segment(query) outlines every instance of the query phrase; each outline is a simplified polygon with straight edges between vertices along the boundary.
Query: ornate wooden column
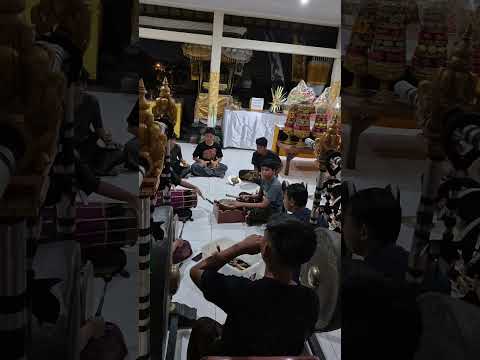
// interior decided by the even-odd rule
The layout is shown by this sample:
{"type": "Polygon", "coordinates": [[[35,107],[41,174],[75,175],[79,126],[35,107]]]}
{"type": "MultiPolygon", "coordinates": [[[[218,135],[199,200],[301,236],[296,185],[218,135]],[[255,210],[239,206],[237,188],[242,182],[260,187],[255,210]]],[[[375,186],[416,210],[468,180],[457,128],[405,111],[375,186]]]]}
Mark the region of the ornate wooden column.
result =
{"type": "Polygon", "coordinates": [[[213,37],[210,69],[209,90],[209,97],[208,120],[208,126],[215,127],[217,120],[220,75],[221,59],[222,53],[221,42],[223,35],[224,14],[221,12],[214,12],[213,37]]]}

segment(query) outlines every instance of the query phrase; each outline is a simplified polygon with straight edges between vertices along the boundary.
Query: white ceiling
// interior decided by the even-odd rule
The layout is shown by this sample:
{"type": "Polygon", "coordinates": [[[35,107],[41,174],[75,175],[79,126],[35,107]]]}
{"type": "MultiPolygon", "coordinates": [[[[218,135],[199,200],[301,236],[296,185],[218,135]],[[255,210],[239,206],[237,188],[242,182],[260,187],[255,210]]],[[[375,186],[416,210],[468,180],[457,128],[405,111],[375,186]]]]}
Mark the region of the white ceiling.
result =
{"type": "Polygon", "coordinates": [[[227,13],[234,15],[241,15],[255,17],[275,19],[324,25],[339,26],[341,23],[341,0],[309,0],[309,4],[302,6],[300,0],[164,0],[140,0],[140,3],[153,4],[167,6],[187,8],[197,10],[222,10],[227,13]]]}

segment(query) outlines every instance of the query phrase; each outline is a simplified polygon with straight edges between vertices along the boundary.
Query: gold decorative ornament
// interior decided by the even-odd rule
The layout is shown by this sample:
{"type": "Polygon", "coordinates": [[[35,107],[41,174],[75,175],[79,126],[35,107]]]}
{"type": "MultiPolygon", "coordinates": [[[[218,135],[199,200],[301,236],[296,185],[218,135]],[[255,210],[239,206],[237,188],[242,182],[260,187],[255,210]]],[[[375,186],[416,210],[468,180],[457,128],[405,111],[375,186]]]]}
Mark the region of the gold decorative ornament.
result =
{"type": "Polygon", "coordinates": [[[155,104],[152,110],[154,116],[156,120],[164,118],[167,118],[173,128],[175,126],[177,118],[177,108],[174,100],[171,95],[171,93],[167,79],[165,78],[159,91],[159,97],[155,100],[155,104]]]}
{"type": "Polygon", "coordinates": [[[308,138],[311,132],[310,129],[311,118],[315,116],[316,112],[314,106],[309,104],[310,105],[297,105],[294,112],[295,114],[295,119],[293,135],[297,137],[298,141],[297,146],[304,146],[304,139],[308,138]]]}
{"type": "Polygon", "coordinates": [[[140,157],[146,160],[149,164],[150,168],[146,176],[159,177],[164,167],[164,160],[167,149],[168,140],[161,125],[158,122],[154,121],[154,116],[149,108],[151,108],[146,97],[147,92],[142,78],[139,83],[139,104],[140,118],[139,131],[140,153],[140,157]]]}
{"type": "Polygon", "coordinates": [[[213,127],[216,125],[217,119],[218,102],[219,90],[220,72],[210,72],[210,78],[209,85],[210,83],[209,92],[208,115],[209,123],[213,125],[213,127]]]}
{"type": "MultiPolygon", "coordinates": [[[[0,107],[3,114],[0,118],[0,124],[16,129],[21,135],[26,146],[25,153],[19,162],[8,189],[1,200],[0,211],[3,216],[36,216],[46,194],[50,170],[58,150],[59,132],[65,113],[66,78],[60,70],[52,70],[56,59],[55,54],[46,47],[34,44],[34,29],[25,23],[25,0],[0,0],[0,81],[2,85],[0,92],[0,107]]],[[[53,0],[48,1],[42,0],[32,9],[32,18],[38,35],[43,35],[55,30],[70,38],[82,55],[89,42],[90,14],[84,1],[76,0],[67,1],[53,0]]]]}
{"type": "Polygon", "coordinates": [[[287,98],[283,87],[279,86],[278,86],[274,92],[273,88],[271,89],[272,95],[272,100],[270,110],[270,112],[275,113],[280,111],[284,103],[286,102],[287,98]]]}

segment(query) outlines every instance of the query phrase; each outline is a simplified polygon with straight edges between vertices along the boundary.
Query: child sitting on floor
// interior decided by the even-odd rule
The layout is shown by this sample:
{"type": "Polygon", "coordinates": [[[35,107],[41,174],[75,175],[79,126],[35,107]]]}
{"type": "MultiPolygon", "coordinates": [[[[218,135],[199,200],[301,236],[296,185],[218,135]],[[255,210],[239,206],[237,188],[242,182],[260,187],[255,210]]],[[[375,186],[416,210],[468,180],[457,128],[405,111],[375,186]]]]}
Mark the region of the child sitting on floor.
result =
{"type": "Polygon", "coordinates": [[[187,162],[183,158],[182,151],[180,145],[176,143],[176,139],[173,137],[170,141],[170,154],[171,166],[174,172],[181,178],[185,178],[190,171],[190,167],[187,162]]]}
{"type": "Polygon", "coordinates": [[[284,193],[283,200],[284,207],[288,215],[289,215],[304,223],[310,223],[311,211],[306,207],[308,200],[308,191],[306,186],[302,183],[295,183],[297,184],[292,184],[287,187],[284,193]]]}
{"type": "Polygon", "coordinates": [[[272,151],[267,149],[268,141],[265,137],[263,137],[256,139],[256,151],[253,153],[251,162],[254,167],[254,170],[240,170],[239,174],[240,180],[252,182],[259,184],[261,180],[260,174],[261,164],[266,160],[270,160],[274,161],[278,163],[278,167],[276,173],[278,174],[282,166],[282,163],[278,155],[272,151]]]}
{"type": "Polygon", "coordinates": [[[261,165],[261,181],[260,190],[258,194],[260,201],[251,203],[237,201],[232,205],[236,208],[243,208],[248,210],[246,221],[248,225],[254,225],[268,222],[271,217],[281,214],[282,210],[283,202],[282,186],[275,174],[279,164],[274,161],[266,160],[261,165]]]}
{"type": "Polygon", "coordinates": [[[223,156],[221,145],[215,141],[215,130],[212,128],[207,128],[204,135],[204,142],[198,144],[193,154],[193,158],[195,162],[191,167],[191,172],[194,176],[205,177],[218,177],[223,178],[228,168],[226,165],[221,163],[223,156]]]}

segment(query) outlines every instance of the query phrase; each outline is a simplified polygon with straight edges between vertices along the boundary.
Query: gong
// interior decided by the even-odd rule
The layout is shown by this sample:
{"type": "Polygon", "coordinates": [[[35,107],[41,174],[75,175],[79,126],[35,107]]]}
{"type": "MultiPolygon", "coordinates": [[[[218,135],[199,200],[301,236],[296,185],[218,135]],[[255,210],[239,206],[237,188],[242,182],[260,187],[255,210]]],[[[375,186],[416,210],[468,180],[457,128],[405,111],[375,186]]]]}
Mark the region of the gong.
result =
{"type": "Polygon", "coordinates": [[[319,301],[319,316],[314,330],[318,331],[335,326],[332,324],[339,313],[340,277],[341,245],[341,241],[340,234],[323,228],[316,229],[317,247],[315,253],[309,262],[303,265],[301,271],[300,280],[301,284],[313,289],[317,293],[319,301]]]}

